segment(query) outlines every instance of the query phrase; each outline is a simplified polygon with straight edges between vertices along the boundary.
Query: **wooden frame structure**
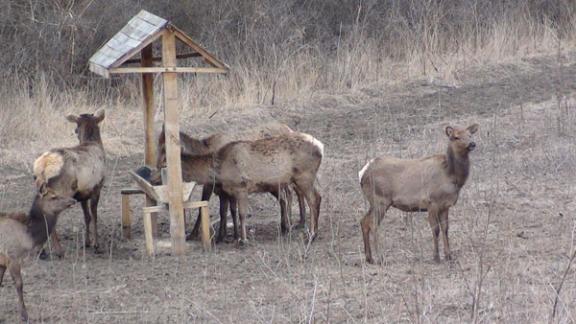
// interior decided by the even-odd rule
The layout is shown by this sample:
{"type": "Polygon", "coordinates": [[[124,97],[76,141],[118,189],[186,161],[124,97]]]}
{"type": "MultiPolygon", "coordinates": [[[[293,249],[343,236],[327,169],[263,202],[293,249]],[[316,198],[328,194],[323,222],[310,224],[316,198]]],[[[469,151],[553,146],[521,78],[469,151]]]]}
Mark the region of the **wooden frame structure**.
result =
{"type": "MultiPolygon", "coordinates": [[[[89,70],[106,78],[113,74],[137,73],[142,75],[142,82],[145,134],[145,162],[147,166],[153,167],[156,161],[156,146],[153,127],[154,108],[153,73],[161,73],[163,81],[164,97],[164,126],[166,138],[167,172],[167,181],[170,221],[170,230],[173,252],[177,255],[183,255],[185,251],[185,241],[183,187],[181,172],[179,125],[180,106],[178,96],[177,77],[179,73],[227,73],[228,67],[187,35],[168,21],[143,10],[135,16],[113,37],[96,52],[89,60],[89,70]],[[209,66],[195,67],[180,67],[177,63],[177,59],[200,58],[209,66]],[[161,41],[161,57],[153,57],[153,45],[154,41],[161,41]],[[176,54],[176,44],[179,40],[189,51],[190,53],[176,54]],[[130,64],[139,64],[139,66],[126,66],[130,64]],[[132,58],[139,54],[140,58],[132,58]]],[[[147,207],[153,206],[152,198],[147,194],[147,207]]],[[[156,219],[151,218],[152,228],[156,228],[156,219]]],[[[207,236],[204,232],[203,240],[206,247],[207,236]]]]}

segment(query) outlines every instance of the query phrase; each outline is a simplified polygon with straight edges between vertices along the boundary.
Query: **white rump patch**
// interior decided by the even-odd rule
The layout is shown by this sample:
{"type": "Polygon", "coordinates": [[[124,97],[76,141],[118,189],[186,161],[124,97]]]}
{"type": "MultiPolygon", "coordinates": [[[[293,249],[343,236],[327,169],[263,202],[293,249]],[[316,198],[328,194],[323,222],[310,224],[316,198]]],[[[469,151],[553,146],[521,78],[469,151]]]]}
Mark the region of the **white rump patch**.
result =
{"type": "Polygon", "coordinates": [[[365,166],[360,170],[358,174],[360,183],[361,181],[363,176],[366,171],[370,165],[375,159],[371,159],[371,160],[367,162],[365,166]]]}
{"type": "Polygon", "coordinates": [[[33,167],[33,172],[36,178],[36,184],[39,186],[46,182],[50,179],[59,175],[64,164],[64,158],[60,154],[52,152],[44,152],[40,157],[35,160],[33,167]]]}
{"type": "Polygon", "coordinates": [[[305,133],[300,133],[304,139],[305,140],[311,143],[315,146],[320,150],[322,157],[324,154],[324,144],[317,139],[310,135],[305,133]]]}

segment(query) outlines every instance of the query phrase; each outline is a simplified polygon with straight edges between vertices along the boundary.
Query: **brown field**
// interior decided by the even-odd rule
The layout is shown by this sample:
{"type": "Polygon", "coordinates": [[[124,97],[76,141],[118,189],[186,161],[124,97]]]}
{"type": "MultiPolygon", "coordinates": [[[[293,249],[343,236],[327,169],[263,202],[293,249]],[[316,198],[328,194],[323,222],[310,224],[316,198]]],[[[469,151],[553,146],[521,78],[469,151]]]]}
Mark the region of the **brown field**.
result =
{"type": "MultiPolygon", "coordinates": [[[[541,55],[459,69],[457,82],[442,83],[426,77],[394,82],[377,82],[340,91],[320,91],[305,97],[269,105],[256,104],[220,111],[210,107],[195,110],[186,106],[182,125],[187,132],[198,136],[228,129],[239,130],[269,120],[280,120],[297,130],[311,133],[327,145],[319,179],[322,201],[319,236],[307,253],[301,231],[283,237],[279,233],[279,208],[271,196],[260,195],[251,197],[250,245],[241,249],[230,243],[217,245],[212,253],[202,253],[199,242],[191,242],[186,256],[178,259],[165,250],[153,260],[144,256],[142,221],[138,211],[143,199],[132,200],[136,218],[133,241],[121,239],[119,190],[132,184],[127,172],[142,164],[141,115],[136,104],[116,103],[108,109],[103,129],[105,147],[109,153],[109,173],[100,204],[99,229],[106,253],[97,255],[82,246],[84,227],[80,206],[75,206],[60,216],[59,228],[67,253],[66,258],[47,261],[32,261],[24,274],[26,300],[32,322],[142,323],[147,322],[271,323],[412,322],[497,322],[508,323],[541,322],[574,323],[576,319],[576,277],[572,268],[562,280],[576,246],[576,221],[574,196],[576,192],[576,53],[568,51],[551,55],[541,55]],[[384,262],[381,266],[365,265],[358,221],[367,208],[359,189],[357,173],[368,159],[384,154],[409,158],[444,152],[444,127],[449,124],[466,125],[479,122],[478,149],[472,153],[472,174],[451,214],[451,239],[455,262],[432,263],[432,236],[424,213],[389,212],[380,227],[384,262]],[[551,319],[557,288],[563,280],[555,319],[551,319]]],[[[5,210],[27,209],[34,193],[30,169],[34,157],[46,148],[47,139],[42,138],[23,147],[6,140],[0,159],[0,209],[5,210]]],[[[45,116],[58,130],[43,130],[59,145],[75,144],[72,127],[64,120],[64,109],[45,112],[45,116]]],[[[18,320],[17,303],[12,281],[7,277],[0,291],[0,323],[12,323],[18,320]]],[[[86,101],[73,99],[65,106],[77,112],[96,109],[86,101]]],[[[168,238],[168,215],[160,215],[162,237],[168,238]]],[[[215,217],[217,200],[213,200],[211,215],[215,217]]]]}

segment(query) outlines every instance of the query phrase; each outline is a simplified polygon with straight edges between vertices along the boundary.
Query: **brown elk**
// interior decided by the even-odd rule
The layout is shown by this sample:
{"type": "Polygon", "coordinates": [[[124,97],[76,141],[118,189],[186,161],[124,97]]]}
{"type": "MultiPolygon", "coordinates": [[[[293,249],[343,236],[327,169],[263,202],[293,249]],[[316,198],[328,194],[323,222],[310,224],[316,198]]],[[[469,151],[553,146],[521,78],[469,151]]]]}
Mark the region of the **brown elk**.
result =
{"type": "Polygon", "coordinates": [[[468,177],[470,167],[469,154],[476,146],[470,136],[478,131],[478,123],[465,128],[447,126],[445,131],[449,141],[446,153],[415,160],[407,160],[390,157],[379,157],[367,163],[359,173],[361,187],[364,197],[369,201],[369,210],[361,221],[366,260],[369,263],[374,263],[371,247],[371,237],[376,256],[378,247],[378,237],[377,228],[388,209],[394,207],[405,212],[428,211],[428,220],[433,233],[434,253],[435,262],[440,262],[438,243],[441,228],[443,233],[444,253],[447,260],[451,260],[451,255],[448,237],[448,209],[456,204],[460,190],[464,185],[468,177]]]}
{"type": "MultiPolygon", "coordinates": [[[[247,195],[253,193],[271,192],[278,197],[281,189],[293,185],[298,194],[304,197],[311,211],[310,220],[310,237],[314,238],[317,226],[321,198],[314,185],[316,174],[320,165],[323,154],[323,144],[308,134],[294,132],[288,135],[277,136],[253,141],[238,141],[227,144],[215,154],[197,155],[182,154],[182,170],[184,180],[213,185],[223,201],[237,202],[240,216],[241,234],[242,241],[246,241],[246,234],[244,222],[247,211],[247,195]]],[[[281,207],[281,227],[284,233],[287,229],[287,203],[279,198],[281,207]]],[[[221,213],[220,236],[225,232],[224,224],[225,215],[221,213]]],[[[158,179],[158,175],[153,175],[152,179],[158,179]]]]}
{"type": "MultiPolygon", "coordinates": [[[[215,173],[217,183],[221,186],[223,191],[235,199],[237,203],[241,229],[241,242],[245,242],[247,238],[245,224],[245,219],[248,209],[248,195],[253,193],[270,192],[293,185],[297,193],[304,197],[310,209],[310,226],[309,230],[310,240],[315,239],[319,216],[321,197],[315,187],[316,176],[323,156],[323,144],[312,136],[302,133],[292,133],[294,134],[251,141],[239,141],[230,143],[219,150],[216,156],[215,173]]],[[[281,205],[282,224],[287,224],[286,215],[286,204],[281,205]]]]}
{"type": "Polygon", "coordinates": [[[23,282],[21,272],[22,263],[28,256],[34,256],[37,252],[44,244],[56,225],[58,215],[64,210],[76,203],[73,198],[56,196],[49,188],[42,194],[37,194],[35,198],[32,206],[28,214],[24,213],[0,213],[0,285],[1,285],[5,271],[8,270],[15,284],[19,300],[20,316],[23,322],[28,322],[28,316],[23,297],[23,282]]]}
{"type": "MultiPolygon", "coordinates": [[[[244,140],[250,141],[282,135],[287,135],[295,133],[287,125],[276,122],[271,122],[240,133],[223,133],[215,134],[200,140],[191,137],[184,133],[180,133],[181,150],[183,157],[183,161],[191,161],[185,155],[198,156],[214,154],[225,145],[233,141],[244,140]]],[[[213,172],[208,169],[200,169],[187,167],[183,162],[183,176],[186,181],[194,181],[203,185],[202,200],[209,200],[213,192],[219,196],[220,202],[220,213],[221,217],[220,230],[217,238],[217,242],[222,241],[226,234],[226,214],[229,207],[234,224],[234,237],[238,238],[237,230],[235,201],[222,192],[219,187],[214,184],[213,172]]],[[[164,167],[166,162],[165,149],[165,135],[163,129],[159,138],[157,154],[157,168],[164,167]]],[[[290,212],[291,190],[287,187],[280,190],[275,188],[271,193],[280,201],[281,205],[287,202],[287,207],[290,212]]],[[[300,194],[298,197],[300,212],[300,222],[298,226],[304,227],[305,222],[305,212],[304,199],[300,194]]],[[[196,237],[200,226],[199,216],[191,233],[188,238],[196,237]]],[[[289,225],[282,223],[282,229],[286,230],[289,225]]]]}
{"type": "MultiPolygon", "coordinates": [[[[99,124],[105,117],[105,110],[101,109],[93,114],[67,115],[67,120],[77,124],[75,131],[80,142],[77,146],[66,148],[56,148],[42,154],[34,163],[34,175],[37,187],[51,189],[59,196],[72,197],[81,202],[86,228],[85,243],[86,247],[92,245],[96,252],[99,252],[97,224],[97,209],[104,180],[105,168],[105,153],[100,134],[99,124]],[[93,237],[90,235],[92,226],[93,237]]],[[[62,255],[63,251],[55,230],[51,236],[55,254],[62,255]]]]}

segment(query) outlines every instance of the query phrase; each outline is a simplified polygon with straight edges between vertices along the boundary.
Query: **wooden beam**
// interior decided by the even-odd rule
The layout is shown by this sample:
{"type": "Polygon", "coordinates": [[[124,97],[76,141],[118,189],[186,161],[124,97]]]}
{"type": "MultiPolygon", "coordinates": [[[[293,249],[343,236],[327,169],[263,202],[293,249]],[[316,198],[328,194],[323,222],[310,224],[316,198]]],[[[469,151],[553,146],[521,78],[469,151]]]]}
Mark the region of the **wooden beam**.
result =
{"type": "MultiPolygon", "coordinates": [[[[170,229],[173,251],[175,255],[184,255],[186,247],[185,240],[185,226],[182,193],[182,175],[180,153],[181,155],[179,132],[179,120],[180,110],[178,96],[177,72],[163,72],[164,98],[164,117],[166,141],[166,148],[168,179],[169,197],[170,229]]],[[[163,65],[166,67],[176,67],[176,39],[174,33],[167,30],[163,33],[162,40],[162,49],[163,65]]]]}
{"type": "Polygon", "coordinates": [[[218,60],[215,56],[210,53],[201,46],[195,42],[187,35],[182,31],[173,25],[169,24],[166,28],[173,31],[178,39],[187,45],[195,51],[201,54],[203,58],[205,58],[207,62],[215,67],[221,68],[227,70],[228,70],[228,66],[222,62],[218,60]]]}
{"type": "MultiPolygon", "coordinates": [[[[145,165],[151,168],[156,166],[156,143],[154,133],[154,115],[155,111],[153,89],[154,74],[146,73],[142,75],[142,89],[144,120],[143,120],[145,132],[144,131],[145,148],[144,152],[145,158],[145,165]]],[[[149,67],[153,66],[153,48],[151,43],[142,49],[141,54],[141,67],[149,67]]],[[[154,236],[158,236],[157,214],[151,214],[151,222],[152,232],[154,236]]],[[[156,205],[156,202],[147,195],[146,194],[145,203],[147,207],[156,205]]]]}
{"type": "MultiPolygon", "coordinates": [[[[187,54],[183,54],[177,55],[177,59],[183,59],[195,57],[201,57],[202,55],[198,53],[185,53],[187,54]]],[[[124,64],[129,64],[138,63],[142,62],[140,58],[137,59],[133,59],[125,61],[124,64]]],[[[160,57],[154,57],[153,56],[152,61],[157,62],[162,61],[162,58],[160,57]]]]}
{"type": "Polygon", "coordinates": [[[109,73],[114,74],[139,73],[164,73],[168,72],[179,73],[227,73],[227,69],[208,67],[166,67],[124,67],[112,68],[108,70],[109,73]]]}

